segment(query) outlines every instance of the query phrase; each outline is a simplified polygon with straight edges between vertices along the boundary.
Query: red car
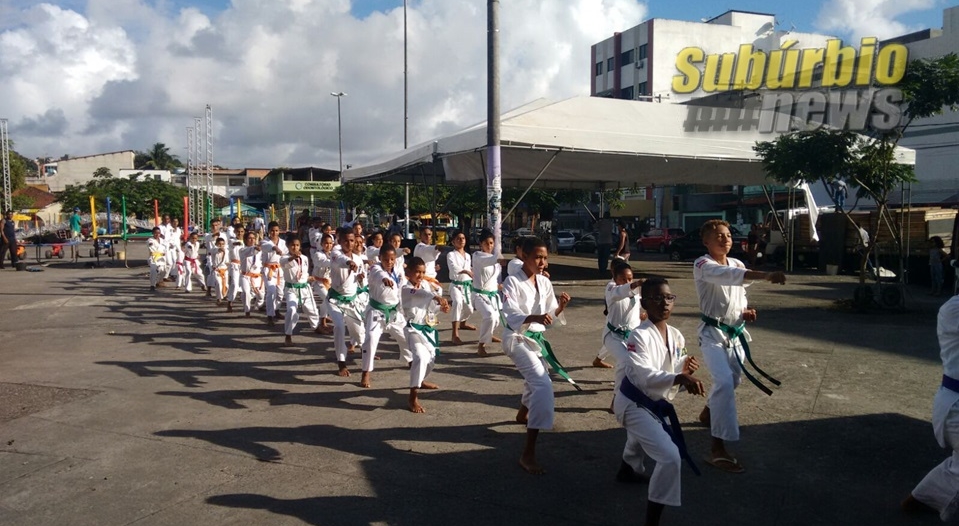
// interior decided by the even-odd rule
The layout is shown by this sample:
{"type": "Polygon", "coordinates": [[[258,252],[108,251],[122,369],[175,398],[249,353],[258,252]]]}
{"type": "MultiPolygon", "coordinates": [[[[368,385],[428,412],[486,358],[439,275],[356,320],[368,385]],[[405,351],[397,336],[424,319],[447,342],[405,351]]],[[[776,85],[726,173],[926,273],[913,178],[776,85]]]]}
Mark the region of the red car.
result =
{"type": "Polygon", "coordinates": [[[676,239],[683,237],[685,234],[684,230],[677,228],[671,228],[665,229],[659,228],[655,228],[650,230],[638,238],[636,244],[639,252],[650,251],[656,251],[665,253],[670,244],[676,239]]]}

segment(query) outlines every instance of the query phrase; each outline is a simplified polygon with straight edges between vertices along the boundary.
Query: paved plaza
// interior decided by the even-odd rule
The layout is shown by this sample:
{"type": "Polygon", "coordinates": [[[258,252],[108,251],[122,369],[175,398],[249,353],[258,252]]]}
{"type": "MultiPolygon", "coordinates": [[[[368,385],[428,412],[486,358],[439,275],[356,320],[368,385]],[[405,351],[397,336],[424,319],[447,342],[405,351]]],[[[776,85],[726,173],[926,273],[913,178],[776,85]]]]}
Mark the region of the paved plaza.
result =
{"type": "MultiPolygon", "coordinates": [[[[609,412],[613,372],[591,367],[603,328],[603,278],[588,258],[551,257],[555,289],[572,295],[567,326],[550,329],[547,337],[583,392],[554,376],[557,427],[539,438],[539,459],[548,473],[533,477],[517,466],[525,429],[513,422],[523,385],[519,374],[497,346],[489,359],[475,356],[475,333],[464,332],[468,346],[443,346],[431,379],[442,387],[420,395],[427,414],[417,416],[406,409],[408,373],[391,341],[386,344],[369,390],[359,387],[359,363],[351,365],[351,378],[336,377],[331,337],[315,335],[302,321],[293,348],[282,348],[282,323],[270,328],[262,315],[228,314],[198,292],[148,291],[146,268],[109,263],[98,269],[56,261],[39,272],[0,271],[0,523],[6,526],[73,525],[269,524],[358,525],[641,525],[646,505],[646,486],[624,486],[614,481],[626,435],[609,412]]],[[[945,298],[929,297],[923,287],[907,288],[907,312],[856,313],[848,306],[856,281],[853,277],[795,274],[782,287],[759,282],[747,290],[760,319],[750,329],[757,363],[784,383],[770,398],[746,382],[737,391],[743,439],[731,447],[747,471],[734,476],[705,465],[709,431],[695,421],[704,400],[681,393],[675,401],[691,452],[703,472],[699,478],[683,466],[683,507],[665,510],[664,525],[938,525],[938,516],[903,516],[897,505],[926,472],[946,456],[935,443],[930,422],[932,399],[942,375],[935,332],[936,311],[945,298]]],[[[678,299],[672,321],[684,334],[691,354],[699,356],[696,334],[698,311],[690,264],[644,258],[633,263],[639,275],[665,275],[678,299]]],[[[440,338],[449,341],[449,324],[444,321],[440,338]]]]}

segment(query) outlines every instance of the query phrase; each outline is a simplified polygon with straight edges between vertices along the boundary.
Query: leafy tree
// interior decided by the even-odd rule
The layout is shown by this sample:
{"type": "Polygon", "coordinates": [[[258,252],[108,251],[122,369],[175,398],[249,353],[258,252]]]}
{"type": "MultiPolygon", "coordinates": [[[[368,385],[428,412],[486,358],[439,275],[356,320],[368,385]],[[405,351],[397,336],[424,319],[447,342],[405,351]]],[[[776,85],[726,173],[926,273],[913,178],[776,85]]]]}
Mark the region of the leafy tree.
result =
{"type": "Polygon", "coordinates": [[[177,157],[169,153],[170,148],[163,143],[158,142],[153,145],[149,151],[145,152],[136,152],[134,162],[135,166],[139,169],[172,170],[183,166],[177,157]]]}
{"type": "Polygon", "coordinates": [[[59,201],[65,209],[79,208],[89,213],[89,197],[93,194],[98,212],[105,210],[106,198],[110,197],[113,204],[113,209],[119,211],[122,196],[126,198],[127,213],[135,215],[138,219],[148,219],[154,216],[153,200],[158,199],[159,213],[179,217],[183,216],[183,198],[187,192],[186,188],[179,187],[167,182],[155,180],[151,178],[140,179],[141,173],[133,174],[126,178],[112,177],[107,168],[100,168],[95,173],[95,178],[85,184],[77,186],[69,186],[60,196],[59,201]]]}

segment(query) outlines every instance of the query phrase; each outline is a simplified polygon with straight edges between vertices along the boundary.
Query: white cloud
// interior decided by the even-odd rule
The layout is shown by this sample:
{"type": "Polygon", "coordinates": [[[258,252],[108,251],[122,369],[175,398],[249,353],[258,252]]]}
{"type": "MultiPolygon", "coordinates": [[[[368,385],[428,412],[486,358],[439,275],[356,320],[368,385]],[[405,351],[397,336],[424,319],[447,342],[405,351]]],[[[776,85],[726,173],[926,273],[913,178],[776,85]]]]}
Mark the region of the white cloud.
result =
{"type": "Polygon", "coordinates": [[[816,20],[817,28],[824,31],[851,35],[856,40],[865,36],[874,36],[883,39],[897,36],[921,29],[904,24],[896,19],[907,13],[929,9],[937,5],[937,0],[827,0],[823,4],[816,20]]]}
{"type": "MultiPolygon", "coordinates": [[[[336,103],[330,91],[348,92],[342,101],[344,161],[354,165],[403,148],[403,56],[402,7],[358,19],[351,15],[348,0],[233,0],[228,9],[211,18],[191,7],[171,14],[145,0],[90,0],[83,13],[44,4],[17,13],[19,23],[0,33],[0,74],[11,81],[0,84],[0,115],[10,118],[11,134],[21,152],[28,155],[79,155],[122,149],[144,149],[158,140],[185,158],[186,129],[209,102],[215,110],[215,162],[233,167],[319,164],[330,168],[337,165],[336,103]],[[53,123],[67,122],[67,131],[59,137],[41,133],[53,123]]],[[[504,111],[539,97],[559,98],[588,93],[589,45],[643,20],[647,7],[635,0],[517,0],[500,3],[502,104],[504,111]]],[[[481,0],[423,0],[409,3],[409,132],[411,145],[486,119],[486,3],[481,0]]]]}

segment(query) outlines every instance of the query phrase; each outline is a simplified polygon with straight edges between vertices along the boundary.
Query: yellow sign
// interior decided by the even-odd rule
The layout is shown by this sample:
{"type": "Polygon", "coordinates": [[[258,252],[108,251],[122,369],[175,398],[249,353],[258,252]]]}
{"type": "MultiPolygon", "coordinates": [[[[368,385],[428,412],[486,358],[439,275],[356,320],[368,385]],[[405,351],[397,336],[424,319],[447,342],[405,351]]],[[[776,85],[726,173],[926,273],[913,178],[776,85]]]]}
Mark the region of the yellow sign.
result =
{"type": "Polygon", "coordinates": [[[751,44],[741,44],[738,53],[706,54],[702,48],[686,47],[676,56],[676,67],[679,73],[672,78],[672,88],[675,93],[690,94],[701,88],[704,92],[718,92],[732,90],[765,88],[771,90],[812,88],[815,70],[822,68],[821,88],[869,87],[874,83],[884,86],[894,86],[904,77],[909,52],[904,45],[896,43],[885,44],[877,50],[878,39],[874,37],[861,38],[859,50],[849,46],[843,46],[840,39],[829,39],[824,48],[793,49],[798,41],[790,40],[782,43],[779,49],[769,51],[755,50],[751,44]]]}
{"type": "Polygon", "coordinates": [[[340,185],[340,181],[282,181],[282,191],[286,193],[295,192],[308,192],[312,193],[321,192],[334,192],[340,185]]]}

